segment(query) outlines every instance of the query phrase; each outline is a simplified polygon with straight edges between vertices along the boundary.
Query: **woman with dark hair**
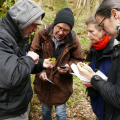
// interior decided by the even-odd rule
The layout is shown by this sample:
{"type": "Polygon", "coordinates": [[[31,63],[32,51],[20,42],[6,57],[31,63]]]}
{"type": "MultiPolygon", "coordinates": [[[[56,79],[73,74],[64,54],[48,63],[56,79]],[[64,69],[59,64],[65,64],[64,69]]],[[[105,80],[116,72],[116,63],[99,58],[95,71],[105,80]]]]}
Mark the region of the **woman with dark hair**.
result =
{"type": "MultiPolygon", "coordinates": [[[[80,74],[82,75],[88,79],[89,79],[91,83],[102,96],[104,98],[105,102],[104,115],[103,120],[120,120],[120,45],[118,41],[118,44],[113,47],[112,63],[109,70],[108,76],[108,80],[106,81],[100,77],[101,76],[95,74],[92,70],[92,72],[90,72],[83,68],[79,66],[81,64],[90,69],[91,69],[90,67],[85,64],[82,63],[78,63],[78,66],[77,64],[80,74]]],[[[95,17],[97,22],[102,29],[105,30],[106,34],[117,39],[119,42],[120,40],[120,0],[104,0],[100,5],[97,11],[96,12],[95,17]]]]}
{"type": "MultiPolygon", "coordinates": [[[[86,58],[86,61],[91,63],[88,65],[95,71],[99,70],[103,72],[106,76],[108,76],[108,72],[111,64],[111,56],[113,52],[113,47],[114,39],[109,36],[107,36],[105,35],[105,31],[100,28],[96,22],[94,16],[90,16],[86,21],[85,23],[87,26],[88,35],[86,35],[90,38],[91,42],[90,44],[91,44],[89,52],[86,58]]],[[[103,120],[104,103],[104,99],[103,98],[95,88],[89,83],[84,82],[83,84],[87,87],[87,95],[90,96],[91,102],[91,104],[93,111],[96,115],[98,119],[103,120]]]]}

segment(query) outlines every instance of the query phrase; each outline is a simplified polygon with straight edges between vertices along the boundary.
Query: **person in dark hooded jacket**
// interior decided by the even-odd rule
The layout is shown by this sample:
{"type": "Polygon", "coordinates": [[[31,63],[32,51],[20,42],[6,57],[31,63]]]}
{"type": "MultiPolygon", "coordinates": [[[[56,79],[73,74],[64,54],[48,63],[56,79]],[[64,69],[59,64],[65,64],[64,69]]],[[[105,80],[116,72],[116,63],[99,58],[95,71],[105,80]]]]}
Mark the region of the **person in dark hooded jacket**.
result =
{"type": "Polygon", "coordinates": [[[52,68],[53,64],[47,59],[41,60],[43,59],[39,59],[39,55],[35,53],[32,51],[28,51],[27,55],[26,52],[26,48],[25,43],[26,45],[26,39],[31,33],[36,31],[37,29],[37,25],[42,23],[41,22],[42,18],[44,17],[45,13],[34,1],[30,0],[19,0],[15,5],[11,7],[9,11],[7,12],[6,16],[1,19],[0,20],[0,75],[0,120],[28,120],[29,110],[29,103],[31,99],[33,94],[30,82],[30,74],[33,73],[38,73],[44,69],[45,68],[52,68]]]}
{"type": "MultiPolygon", "coordinates": [[[[104,111],[103,120],[120,120],[120,41],[119,43],[120,39],[120,0],[103,0],[96,12],[95,15],[96,20],[98,25],[104,30],[105,30],[106,34],[112,37],[117,39],[118,43],[113,46],[112,64],[111,65],[108,73],[108,77],[107,81],[106,81],[99,76],[101,75],[97,75],[93,72],[91,72],[91,73],[80,67],[79,64],[83,64],[83,63],[79,63],[78,66],[80,74],[87,78],[91,81],[91,83],[102,96],[104,98],[105,102],[104,111]]],[[[90,67],[85,64],[84,65],[87,67],[90,67]]]]}

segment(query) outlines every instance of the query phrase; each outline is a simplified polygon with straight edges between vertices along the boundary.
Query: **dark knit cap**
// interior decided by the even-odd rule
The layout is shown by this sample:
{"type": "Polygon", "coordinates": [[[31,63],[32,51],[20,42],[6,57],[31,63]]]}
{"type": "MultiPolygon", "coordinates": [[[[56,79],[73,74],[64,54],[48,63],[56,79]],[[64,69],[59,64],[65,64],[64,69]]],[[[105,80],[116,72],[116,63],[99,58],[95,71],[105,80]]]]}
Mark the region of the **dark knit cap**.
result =
{"type": "Polygon", "coordinates": [[[73,28],[74,24],[74,18],[72,10],[69,8],[64,8],[58,12],[55,19],[54,20],[54,26],[59,23],[65,23],[69,25],[70,25],[71,29],[73,28]]]}

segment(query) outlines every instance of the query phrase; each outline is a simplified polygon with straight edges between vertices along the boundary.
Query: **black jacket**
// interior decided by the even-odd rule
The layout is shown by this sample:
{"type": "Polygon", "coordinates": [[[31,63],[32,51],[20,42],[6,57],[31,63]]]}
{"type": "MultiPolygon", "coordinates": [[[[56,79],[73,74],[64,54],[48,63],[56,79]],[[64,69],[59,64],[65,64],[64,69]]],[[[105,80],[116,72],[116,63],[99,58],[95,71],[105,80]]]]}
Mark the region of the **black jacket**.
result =
{"type": "Polygon", "coordinates": [[[44,69],[43,68],[42,66],[43,60],[39,60],[39,64],[35,66],[34,62],[32,58],[28,56],[24,56],[26,52],[25,45],[26,44],[21,32],[18,27],[17,25],[9,15],[9,13],[7,13],[7,14],[4,18],[0,19],[0,120],[1,120],[13,117],[18,116],[26,112],[28,105],[32,97],[32,90],[30,82],[30,75],[33,71],[33,73],[39,72],[44,69]],[[40,68],[39,69],[39,70],[36,69],[40,68]]]}
{"type": "Polygon", "coordinates": [[[120,45],[117,45],[113,50],[113,55],[114,57],[111,65],[109,71],[108,76],[108,80],[107,82],[105,81],[100,77],[96,75],[93,76],[91,80],[92,85],[96,88],[103,97],[105,101],[105,107],[104,120],[120,120],[120,54],[118,54],[120,50],[120,45]]]}

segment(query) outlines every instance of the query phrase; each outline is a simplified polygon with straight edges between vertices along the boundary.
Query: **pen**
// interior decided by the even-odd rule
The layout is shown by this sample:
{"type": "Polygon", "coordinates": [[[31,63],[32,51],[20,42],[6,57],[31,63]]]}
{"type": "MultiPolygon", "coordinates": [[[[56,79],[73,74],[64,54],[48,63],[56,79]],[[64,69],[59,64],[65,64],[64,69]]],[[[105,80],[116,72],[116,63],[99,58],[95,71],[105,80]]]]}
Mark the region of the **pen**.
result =
{"type": "Polygon", "coordinates": [[[86,66],[80,65],[82,67],[90,72],[92,72],[92,71],[85,67],[86,66]]]}

